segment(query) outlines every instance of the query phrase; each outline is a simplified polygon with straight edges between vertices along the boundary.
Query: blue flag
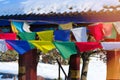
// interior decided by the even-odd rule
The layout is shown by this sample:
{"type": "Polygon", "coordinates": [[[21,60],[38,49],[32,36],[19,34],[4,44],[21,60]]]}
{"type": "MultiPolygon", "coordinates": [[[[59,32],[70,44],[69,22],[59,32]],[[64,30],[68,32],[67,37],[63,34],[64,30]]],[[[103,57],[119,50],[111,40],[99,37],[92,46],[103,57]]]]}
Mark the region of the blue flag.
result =
{"type": "Polygon", "coordinates": [[[70,39],[70,30],[57,30],[55,31],[54,32],[54,39],[57,41],[69,41],[70,39]]]}
{"type": "Polygon", "coordinates": [[[19,54],[23,54],[30,50],[31,50],[31,49],[28,42],[27,41],[19,40],[6,40],[6,42],[14,48],[19,54]]]}
{"type": "Polygon", "coordinates": [[[20,22],[13,21],[11,22],[13,26],[14,25],[19,32],[26,32],[23,30],[23,26],[24,22],[20,22]]]}

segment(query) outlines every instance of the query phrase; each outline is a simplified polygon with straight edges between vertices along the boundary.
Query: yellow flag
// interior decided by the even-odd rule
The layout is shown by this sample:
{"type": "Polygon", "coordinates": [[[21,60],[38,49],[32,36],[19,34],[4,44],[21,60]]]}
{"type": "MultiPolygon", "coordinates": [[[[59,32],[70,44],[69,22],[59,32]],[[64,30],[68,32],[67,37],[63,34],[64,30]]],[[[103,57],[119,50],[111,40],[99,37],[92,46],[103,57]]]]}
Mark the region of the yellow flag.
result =
{"type": "Polygon", "coordinates": [[[38,36],[41,41],[53,41],[53,30],[47,30],[49,31],[45,31],[37,32],[37,34],[38,36]]]}
{"type": "Polygon", "coordinates": [[[50,41],[43,41],[35,40],[31,40],[33,41],[28,41],[31,43],[39,49],[44,53],[47,53],[51,50],[55,48],[54,44],[50,41]]]}
{"type": "Polygon", "coordinates": [[[65,24],[60,24],[60,28],[61,26],[63,30],[65,30],[72,29],[73,25],[72,27],[72,22],[65,24]]]}
{"type": "Polygon", "coordinates": [[[14,33],[18,33],[18,31],[14,25],[13,25],[11,21],[11,28],[13,32],[14,33]]]}

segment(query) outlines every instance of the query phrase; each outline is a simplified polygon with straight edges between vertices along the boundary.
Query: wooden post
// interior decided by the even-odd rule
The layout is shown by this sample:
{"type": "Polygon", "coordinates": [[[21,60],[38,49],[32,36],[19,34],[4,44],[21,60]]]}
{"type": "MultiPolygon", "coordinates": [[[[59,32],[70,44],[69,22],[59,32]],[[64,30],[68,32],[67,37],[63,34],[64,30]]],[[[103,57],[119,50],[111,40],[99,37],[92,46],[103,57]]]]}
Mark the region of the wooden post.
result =
{"type": "Polygon", "coordinates": [[[37,50],[35,49],[33,49],[29,51],[22,55],[19,55],[19,62],[18,60],[19,64],[19,70],[18,79],[21,80],[37,80],[37,69],[38,57],[37,50]]]}
{"type": "MultiPolygon", "coordinates": [[[[120,80],[120,50],[115,50],[111,51],[107,51],[107,76],[106,80],[120,80]]],[[[107,39],[104,41],[109,42],[116,42],[120,41],[120,35],[117,34],[117,38],[115,39],[107,39]]]]}
{"type": "Polygon", "coordinates": [[[115,51],[107,51],[107,80],[120,80],[120,51],[119,51],[113,50],[115,51]]]}
{"type": "Polygon", "coordinates": [[[80,54],[73,54],[75,55],[71,55],[69,63],[69,73],[68,74],[69,80],[80,80],[80,54]]]}

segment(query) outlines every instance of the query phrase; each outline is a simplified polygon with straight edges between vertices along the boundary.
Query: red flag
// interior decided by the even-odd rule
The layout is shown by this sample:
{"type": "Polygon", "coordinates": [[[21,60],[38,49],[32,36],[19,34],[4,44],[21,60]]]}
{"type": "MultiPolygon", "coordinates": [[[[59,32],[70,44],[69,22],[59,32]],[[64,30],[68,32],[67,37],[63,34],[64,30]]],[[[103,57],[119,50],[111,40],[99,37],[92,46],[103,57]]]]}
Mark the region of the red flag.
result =
{"type": "MultiPolygon", "coordinates": [[[[16,33],[0,33],[0,39],[13,40],[17,39],[16,38],[16,33]]],[[[7,42],[6,44],[9,50],[13,50],[13,49],[7,42]]]]}
{"type": "Polygon", "coordinates": [[[0,33],[0,39],[13,40],[17,39],[16,38],[16,33],[0,33]]]}
{"type": "Polygon", "coordinates": [[[76,42],[76,44],[80,52],[84,52],[96,49],[98,48],[102,48],[101,44],[97,42],[76,42]]]}
{"type": "Polygon", "coordinates": [[[103,24],[102,23],[98,23],[98,24],[89,25],[88,27],[89,33],[97,40],[95,41],[99,41],[102,40],[104,36],[103,34],[102,27],[103,29],[103,24]]]}

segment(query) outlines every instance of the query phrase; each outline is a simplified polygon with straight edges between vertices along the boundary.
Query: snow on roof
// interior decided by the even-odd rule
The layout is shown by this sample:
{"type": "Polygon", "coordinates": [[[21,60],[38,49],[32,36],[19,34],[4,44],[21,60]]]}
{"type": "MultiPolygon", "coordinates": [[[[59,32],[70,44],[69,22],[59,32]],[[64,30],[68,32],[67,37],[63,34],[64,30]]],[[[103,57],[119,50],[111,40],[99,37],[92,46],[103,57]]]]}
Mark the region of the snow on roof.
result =
{"type": "Polygon", "coordinates": [[[102,10],[106,11],[108,10],[112,11],[114,9],[109,7],[111,7],[111,6],[115,8],[117,9],[115,10],[120,10],[120,4],[119,0],[0,0],[0,16],[13,15],[31,14],[47,14],[52,12],[55,13],[61,13],[68,12],[66,13],[73,12],[83,12],[94,11],[98,12],[102,10]]]}

